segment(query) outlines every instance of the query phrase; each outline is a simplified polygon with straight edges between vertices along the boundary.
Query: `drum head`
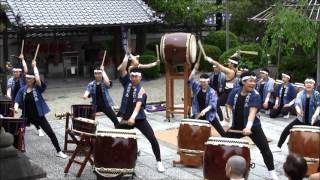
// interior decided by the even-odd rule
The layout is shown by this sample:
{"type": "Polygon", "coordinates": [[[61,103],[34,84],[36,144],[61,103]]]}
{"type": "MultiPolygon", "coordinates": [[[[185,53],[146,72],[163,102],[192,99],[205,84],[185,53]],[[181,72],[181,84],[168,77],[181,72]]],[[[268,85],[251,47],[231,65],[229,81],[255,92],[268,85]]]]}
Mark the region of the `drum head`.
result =
{"type": "Polygon", "coordinates": [[[215,137],[210,137],[206,143],[204,144],[209,145],[225,145],[232,146],[245,147],[249,147],[249,142],[247,140],[234,138],[215,137]]]}
{"type": "Polygon", "coordinates": [[[196,39],[194,35],[190,35],[189,46],[189,58],[190,62],[189,62],[190,64],[195,63],[197,54],[197,44],[196,39]]]}
{"type": "Polygon", "coordinates": [[[305,131],[312,132],[316,132],[320,133],[320,127],[315,126],[301,125],[295,125],[290,131],[294,132],[295,131],[305,131]]]}

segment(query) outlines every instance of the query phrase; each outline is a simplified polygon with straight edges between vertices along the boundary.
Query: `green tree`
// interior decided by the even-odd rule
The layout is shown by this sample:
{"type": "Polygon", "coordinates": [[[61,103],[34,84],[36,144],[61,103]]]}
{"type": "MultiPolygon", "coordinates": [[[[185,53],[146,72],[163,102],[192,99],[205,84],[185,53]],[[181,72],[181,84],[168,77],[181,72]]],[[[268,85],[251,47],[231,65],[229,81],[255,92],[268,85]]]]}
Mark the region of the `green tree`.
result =
{"type": "Polygon", "coordinates": [[[214,3],[210,1],[206,0],[148,0],[149,4],[154,10],[158,12],[159,17],[161,13],[162,14],[165,14],[163,18],[165,22],[166,23],[171,27],[173,27],[177,25],[183,25],[188,27],[193,26],[197,26],[202,25],[207,15],[217,12],[217,11],[222,9],[222,6],[218,6],[214,3]]]}

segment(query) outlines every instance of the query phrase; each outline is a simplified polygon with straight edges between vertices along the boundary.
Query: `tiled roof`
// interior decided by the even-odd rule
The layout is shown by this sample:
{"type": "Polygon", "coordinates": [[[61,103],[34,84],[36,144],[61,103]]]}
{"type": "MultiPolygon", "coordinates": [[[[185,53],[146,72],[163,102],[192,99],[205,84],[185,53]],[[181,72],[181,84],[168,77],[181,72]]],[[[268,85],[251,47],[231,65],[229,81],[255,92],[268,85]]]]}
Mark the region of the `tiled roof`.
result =
{"type": "Polygon", "coordinates": [[[28,27],[42,27],[59,26],[63,27],[74,26],[105,26],[127,24],[145,24],[159,22],[161,21],[149,7],[141,0],[0,0],[1,4],[7,3],[8,8],[7,15],[12,24],[28,27]]]}

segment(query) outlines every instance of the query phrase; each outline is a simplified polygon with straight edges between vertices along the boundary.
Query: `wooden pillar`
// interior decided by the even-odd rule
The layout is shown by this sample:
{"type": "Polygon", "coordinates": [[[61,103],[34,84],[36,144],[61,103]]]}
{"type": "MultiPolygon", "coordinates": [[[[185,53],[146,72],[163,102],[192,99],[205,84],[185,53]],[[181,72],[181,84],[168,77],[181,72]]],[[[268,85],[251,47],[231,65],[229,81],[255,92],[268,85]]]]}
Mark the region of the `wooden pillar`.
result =
{"type": "MultiPolygon", "coordinates": [[[[112,41],[113,47],[113,58],[115,66],[116,67],[118,67],[120,65],[121,61],[122,46],[121,41],[121,28],[119,27],[114,27],[113,30],[113,43],[112,41]]],[[[117,72],[115,70],[115,77],[118,77],[116,76],[117,72]]]]}
{"type": "Polygon", "coordinates": [[[145,26],[140,26],[137,28],[136,35],[136,53],[141,54],[145,51],[146,41],[146,30],[145,26]]]}
{"type": "MultiPolygon", "coordinates": [[[[8,27],[7,20],[3,17],[0,18],[3,20],[3,24],[5,28],[4,29],[2,33],[3,47],[3,58],[0,63],[3,70],[5,73],[6,69],[5,65],[9,59],[8,44],[8,36],[7,25],[8,27]]],[[[2,94],[6,94],[7,84],[7,80],[6,75],[4,72],[3,76],[1,84],[1,88],[2,94]]]]}
{"type": "Polygon", "coordinates": [[[318,36],[317,51],[317,83],[320,79],[320,33],[318,36]]]}

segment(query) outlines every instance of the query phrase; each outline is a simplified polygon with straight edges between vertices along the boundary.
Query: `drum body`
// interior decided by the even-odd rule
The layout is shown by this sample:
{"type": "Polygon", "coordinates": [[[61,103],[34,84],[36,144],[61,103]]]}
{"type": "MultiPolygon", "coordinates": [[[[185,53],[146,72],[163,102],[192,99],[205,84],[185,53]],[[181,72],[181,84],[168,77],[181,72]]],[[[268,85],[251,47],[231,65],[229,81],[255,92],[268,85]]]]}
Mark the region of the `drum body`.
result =
{"type": "Polygon", "coordinates": [[[250,168],[250,160],[251,162],[249,144],[246,140],[230,138],[214,137],[210,137],[208,141],[207,141],[205,145],[204,162],[203,170],[204,178],[210,180],[227,180],[225,169],[226,163],[229,158],[234,155],[238,155],[244,157],[247,163],[246,165],[247,167],[246,177],[248,176],[250,168]]]}
{"type": "Polygon", "coordinates": [[[289,152],[291,153],[295,153],[305,158],[307,162],[308,166],[308,170],[307,175],[317,172],[317,167],[319,166],[320,150],[320,127],[312,126],[295,125],[290,131],[290,136],[288,144],[289,152]]]}
{"type": "Polygon", "coordinates": [[[178,147],[181,149],[195,150],[199,150],[203,151],[205,147],[205,142],[207,141],[211,134],[211,126],[209,122],[205,120],[186,119],[182,119],[180,125],[178,133],[178,147]]]}
{"type": "Polygon", "coordinates": [[[9,109],[12,108],[13,108],[13,104],[11,100],[2,96],[0,98],[0,114],[4,116],[5,117],[13,117],[13,111],[9,109]]]}
{"type": "Polygon", "coordinates": [[[94,121],[96,112],[96,107],[95,105],[79,104],[75,104],[71,106],[72,112],[72,114],[74,118],[79,117],[91,119],[93,119],[94,121]]]}
{"type": "Polygon", "coordinates": [[[171,65],[182,65],[185,63],[191,64],[190,65],[196,61],[197,45],[196,39],[195,36],[189,33],[182,33],[178,32],[180,33],[169,33],[162,36],[160,46],[160,52],[161,58],[171,65]]]}
{"type": "Polygon", "coordinates": [[[98,130],[96,136],[96,143],[95,141],[96,146],[94,152],[94,158],[95,170],[99,177],[99,174],[103,176],[103,175],[114,174],[112,175],[123,174],[133,174],[137,158],[137,136],[135,130],[111,129],[109,130],[98,130]]]}
{"type": "Polygon", "coordinates": [[[98,123],[97,121],[85,118],[78,117],[76,118],[72,118],[72,130],[77,132],[91,134],[95,134],[96,132],[96,128],[98,123]]]}

